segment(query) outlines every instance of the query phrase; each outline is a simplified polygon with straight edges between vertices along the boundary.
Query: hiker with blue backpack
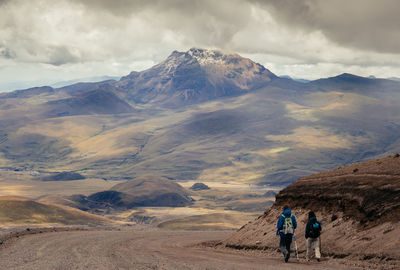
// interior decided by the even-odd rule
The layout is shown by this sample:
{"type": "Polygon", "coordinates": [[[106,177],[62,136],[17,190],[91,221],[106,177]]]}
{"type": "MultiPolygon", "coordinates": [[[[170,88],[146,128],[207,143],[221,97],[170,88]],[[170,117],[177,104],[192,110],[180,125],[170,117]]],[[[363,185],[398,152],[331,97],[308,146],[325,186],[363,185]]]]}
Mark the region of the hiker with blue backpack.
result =
{"type": "Polygon", "coordinates": [[[309,213],[309,219],[306,225],[305,231],[306,245],[307,250],[306,253],[306,260],[309,261],[309,257],[311,252],[311,249],[314,248],[315,250],[315,256],[318,262],[319,261],[320,261],[321,256],[320,251],[320,236],[322,228],[320,222],[318,222],[315,214],[312,210],[309,213]]]}
{"type": "Polygon", "coordinates": [[[292,238],[295,230],[297,228],[297,224],[296,219],[294,215],[292,215],[291,211],[288,206],[284,206],[282,214],[279,217],[277,225],[277,232],[276,234],[280,236],[280,250],[283,254],[285,263],[286,261],[287,263],[290,257],[290,247],[292,242],[292,238]]]}

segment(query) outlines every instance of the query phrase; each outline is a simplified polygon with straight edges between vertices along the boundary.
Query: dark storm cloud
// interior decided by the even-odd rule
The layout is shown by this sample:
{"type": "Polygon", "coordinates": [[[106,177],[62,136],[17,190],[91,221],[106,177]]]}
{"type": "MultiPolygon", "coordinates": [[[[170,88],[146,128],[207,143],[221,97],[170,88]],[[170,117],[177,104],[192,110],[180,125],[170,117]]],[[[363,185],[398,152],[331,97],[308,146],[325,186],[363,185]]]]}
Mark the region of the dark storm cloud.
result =
{"type": "Polygon", "coordinates": [[[101,60],[107,58],[113,58],[130,57],[132,53],[141,54],[145,51],[163,44],[165,49],[169,51],[193,46],[225,48],[235,34],[246,26],[251,17],[249,3],[238,0],[223,0],[219,1],[209,0],[188,1],[184,0],[112,0],[62,0],[57,2],[49,0],[35,1],[14,0],[7,2],[6,9],[0,9],[0,40],[6,42],[7,46],[15,51],[16,58],[21,61],[48,63],[54,65],[61,65],[65,63],[70,63],[101,60]]]}
{"type": "Polygon", "coordinates": [[[305,31],[320,31],[329,39],[334,42],[343,46],[385,53],[400,53],[400,1],[396,0],[338,0],[330,1],[308,0],[281,0],[277,1],[273,0],[248,0],[254,3],[259,4],[262,8],[266,8],[274,18],[292,28],[296,28],[305,31]]]}
{"type": "Polygon", "coordinates": [[[151,0],[115,0],[111,1],[107,0],[70,0],[83,5],[91,9],[111,12],[117,15],[130,15],[135,12],[139,12],[141,10],[150,6],[159,5],[157,4],[161,1],[151,0]]]}
{"type": "MultiPolygon", "coordinates": [[[[13,54],[3,50],[2,57],[12,56],[23,61],[49,63],[56,65],[97,60],[108,58],[128,57],[134,52],[144,51],[163,44],[166,50],[182,49],[194,46],[201,47],[210,47],[239,52],[271,54],[294,59],[313,64],[323,61],[330,62],[334,61],[332,54],[338,55],[337,62],[353,62],[355,57],[349,57],[350,53],[337,51],[330,53],[324,47],[332,45],[323,41],[324,37],[337,44],[336,48],[353,48],[382,53],[400,53],[400,26],[397,11],[398,1],[341,0],[331,1],[305,0],[245,0],[191,0],[63,0],[55,2],[50,0],[32,1],[15,0],[11,1],[0,0],[7,8],[0,10],[0,39],[6,42],[8,48],[12,48],[13,54]],[[321,32],[321,36],[306,36],[315,32],[321,32]],[[289,48],[281,44],[292,44],[289,48]]],[[[375,57],[367,57],[357,56],[356,63],[363,64],[380,61],[375,57]]]]}
{"type": "MultiPolygon", "coordinates": [[[[78,56],[72,54],[68,48],[63,46],[49,46],[45,48],[46,50],[46,58],[41,60],[41,62],[49,64],[56,66],[58,66],[69,63],[75,63],[79,62],[79,57],[76,57],[78,56]]],[[[12,49],[0,46],[0,58],[9,59],[17,59],[18,57],[16,53],[12,49]]],[[[31,51],[32,54],[35,54],[35,51],[31,51]]]]}
{"type": "Polygon", "coordinates": [[[248,21],[250,11],[249,4],[258,4],[258,8],[267,10],[278,22],[283,23],[290,28],[306,32],[321,31],[325,37],[341,46],[384,53],[400,53],[400,18],[399,14],[400,4],[399,0],[334,0],[330,1],[310,0],[247,0],[243,1],[175,0],[164,1],[160,0],[116,0],[112,1],[104,0],[72,0],[90,9],[111,13],[118,16],[131,16],[132,14],[143,13],[151,14],[155,21],[162,19],[166,26],[176,30],[180,30],[189,35],[195,41],[204,41],[208,32],[215,42],[204,42],[208,45],[222,46],[229,42],[232,38],[248,21]]]}
{"type": "Polygon", "coordinates": [[[84,72],[90,76],[91,72],[123,75],[133,70],[142,70],[165,59],[173,50],[185,51],[191,47],[213,48],[241,54],[265,65],[278,74],[292,74],[296,77],[316,78],[346,71],[366,75],[389,76],[399,76],[400,68],[400,29],[398,13],[400,1],[379,0],[335,0],[274,0],[146,0],[0,0],[0,70],[0,81],[13,76],[19,81],[21,66],[26,65],[26,74],[33,74],[29,69],[34,66],[40,69],[69,71],[80,76],[84,72]]]}
{"type": "Polygon", "coordinates": [[[186,0],[116,0],[112,1],[104,0],[71,0],[82,5],[89,10],[96,10],[105,13],[112,14],[121,18],[127,18],[135,16],[145,18],[149,24],[156,24],[170,30],[175,31],[185,36],[185,38],[192,41],[200,46],[223,46],[230,41],[233,36],[245,26],[250,18],[250,6],[246,1],[234,0],[194,0],[190,1],[186,0]]]}
{"type": "Polygon", "coordinates": [[[15,54],[11,49],[3,47],[0,46],[0,57],[2,57],[6,59],[12,59],[16,58],[16,55],[15,54]]]}
{"type": "MultiPolygon", "coordinates": [[[[113,13],[120,16],[131,15],[146,10],[151,10],[155,12],[169,13],[173,13],[178,10],[180,14],[188,17],[189,19],[192,14],[199,13],[216,14],[214,15],[222,14],[223,10],[219,9],[218,1],[208,0],[115,0],[111,1],[107,0],[70,0],[73,2],[79,3],[91,9],[99,10],[113,13]]],[[[221,0],[227,11],[232,10],[232,6],[229,5],[229,1],[221,0]]],[[[239,1],[231,1],[231,5],[236,3],[239,1]]]]}
{"type": "Polygon", "coordinates": [[[79,62],[79,58],[71,53],[67,47],[61,46],[54,46],[48,48],[48,59],[46,63],[56,66],[58,66],[69,63],[74,63],[79,62]]]}

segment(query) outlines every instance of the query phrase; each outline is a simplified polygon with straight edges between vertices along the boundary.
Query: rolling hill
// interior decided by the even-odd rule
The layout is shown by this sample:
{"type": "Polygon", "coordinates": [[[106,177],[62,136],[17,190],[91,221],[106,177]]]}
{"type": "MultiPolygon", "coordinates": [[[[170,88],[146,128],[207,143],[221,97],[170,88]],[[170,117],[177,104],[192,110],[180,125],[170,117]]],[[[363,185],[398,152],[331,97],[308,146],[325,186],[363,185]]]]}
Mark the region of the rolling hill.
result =
{"type": "Polygon", "coordinates": [[[193,201],[188,191],[178,184],[171,181],[165,178],[150,175],[146,175],[115,185],[111,189],[94,193],[88,196],[78,195],[72,195],[69,200],[76,201],[78,208],[85,210],[98,209],[124,210],[136,207],[150,206],[173,207],[181,207],[191,205],[193,201]]]}
{"type": "Polygon", "coordinates": [[[112,222],[104,218],[81,211],[70,207],[44,203],[22,198],[12,197],[0,197],[0,224],[5,225],[14,224],[12,225],[21,224],[52,224],[75,225],[104,225],[109,224],[112,222]]]}

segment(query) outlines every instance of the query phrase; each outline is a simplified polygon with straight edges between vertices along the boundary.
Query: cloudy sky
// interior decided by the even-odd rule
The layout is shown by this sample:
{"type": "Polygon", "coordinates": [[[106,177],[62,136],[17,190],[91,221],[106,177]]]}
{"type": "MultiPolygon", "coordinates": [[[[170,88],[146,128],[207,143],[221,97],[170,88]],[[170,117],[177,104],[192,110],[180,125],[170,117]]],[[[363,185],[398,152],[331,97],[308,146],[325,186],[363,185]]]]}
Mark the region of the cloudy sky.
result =
{"type": "Polygon", "coordinates": [[[143,70],[163,60],[174,50],[185,51],[192,47],[209,48],[238,53],[262,64],[276,74],[309,79],[333,76],[346,72],[366,76],[373,75],[379,77],[400,77],[400,0],[332,0],[328,1],[310,0],[114,0],[0,0],[0,91],[54,83],[54,82],[105,75],[122,76],[133,70],[138,71],[143,70]]]}

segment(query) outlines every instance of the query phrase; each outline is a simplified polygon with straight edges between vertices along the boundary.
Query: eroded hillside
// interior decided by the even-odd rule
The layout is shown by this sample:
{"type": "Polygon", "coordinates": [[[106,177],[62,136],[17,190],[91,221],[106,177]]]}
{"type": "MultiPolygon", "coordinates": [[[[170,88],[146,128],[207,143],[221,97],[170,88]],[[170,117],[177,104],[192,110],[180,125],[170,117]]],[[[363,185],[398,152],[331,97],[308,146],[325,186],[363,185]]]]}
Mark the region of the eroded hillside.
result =
{"type": "Polygon", "coordinates": [[[269,210],[252,222],[244,226],[223,243],[227,246],[237,248],[276,249],[278,245],[276,233],[276,223],[284,205],[288,205],[296,216],[299,224],[296,233],[300,251],[304,253],[305,245],[304,230],[307,217],[309,211],[314,211],[323,225],[322,242],[322,251],[325,256],[359,258],[366,260],[374,258],[385,262],[400,259],[400,161],[399,154],[373,160],[303,177],[280,192],[276,198],[276,202],[269,210]]]}

